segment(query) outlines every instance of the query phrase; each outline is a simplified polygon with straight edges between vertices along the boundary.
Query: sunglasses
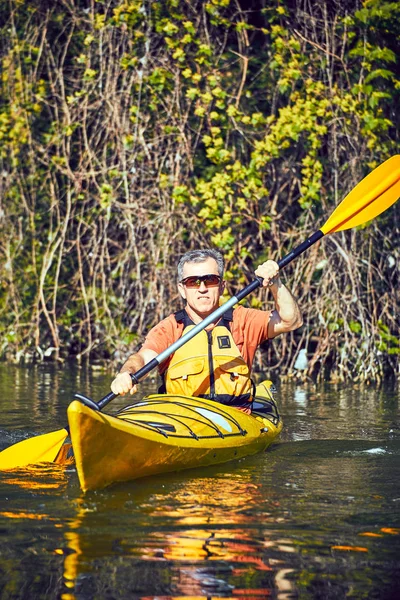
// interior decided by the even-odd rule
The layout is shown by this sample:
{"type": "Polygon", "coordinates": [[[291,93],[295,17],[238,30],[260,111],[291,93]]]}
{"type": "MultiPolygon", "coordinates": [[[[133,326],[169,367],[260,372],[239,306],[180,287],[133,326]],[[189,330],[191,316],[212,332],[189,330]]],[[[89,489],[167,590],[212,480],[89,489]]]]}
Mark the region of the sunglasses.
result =
{"type": "Polygon", "coordinates": [[[206,287],[215,287],[219,285],[221,281],[221,276],[214,274],[208,274],[200,276],[191,276],[184,278],[180,282],[188,288],[199,288],[203,281],[206,287]]]}

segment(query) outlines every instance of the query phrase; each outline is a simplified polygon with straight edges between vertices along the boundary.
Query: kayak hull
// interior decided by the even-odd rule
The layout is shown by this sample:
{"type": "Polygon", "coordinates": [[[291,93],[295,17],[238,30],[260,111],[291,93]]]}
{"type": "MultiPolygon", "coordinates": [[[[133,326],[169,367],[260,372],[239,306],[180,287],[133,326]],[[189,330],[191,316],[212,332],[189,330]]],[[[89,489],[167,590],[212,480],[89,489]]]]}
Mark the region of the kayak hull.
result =
{"type": "Polygon", "coordinates": [[[68,409],[68,416],[71,438],[80,485],[84,491],[100,489],[115,483],[168,472],[223,463],[263,451],[272,443],[282,429],[282,423],[270,390],[270,382],[265,382],[257,387],[256,411],[249,415],[237,409],[208,400],[181,396],[152,395],[122,410],[115,417],[92,410],[78,401],[72,402],[68,409]]]}

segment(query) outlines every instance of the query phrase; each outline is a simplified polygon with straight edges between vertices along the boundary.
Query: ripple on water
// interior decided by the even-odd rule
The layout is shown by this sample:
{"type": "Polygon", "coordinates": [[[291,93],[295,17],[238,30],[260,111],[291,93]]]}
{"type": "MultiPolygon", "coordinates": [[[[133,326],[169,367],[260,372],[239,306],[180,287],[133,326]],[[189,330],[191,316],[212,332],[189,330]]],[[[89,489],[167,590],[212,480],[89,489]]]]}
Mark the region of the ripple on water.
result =
{"type": "MultiPolygon", "coordinates": [[[[80,492],[74,468],[63,471],[49,466],[0,474],[0,524],[2,535],[0,582],[4,593],[14,598],[44,597],[77,598],[170,598],[243,597],[289,599],[362,597],[389,600],[400,596],[400,513],[400,473],[399,404],[395,391],[324,388],[318,391],[287,387],[281,389],[281,405],[285,426],[281,441],[265,453],[225,465],[142,480],[85,495],[80,492]]],[[[76,389],[97,399],[105,393],[109,378],[77,370],[48,370],[45,378],[39,369],[6,373],[0,364],[0,409],[3,414],[0,444],[8,445],[30,436],[29,432],[40,433],[64,427],[66,407],[76,389]]]]}

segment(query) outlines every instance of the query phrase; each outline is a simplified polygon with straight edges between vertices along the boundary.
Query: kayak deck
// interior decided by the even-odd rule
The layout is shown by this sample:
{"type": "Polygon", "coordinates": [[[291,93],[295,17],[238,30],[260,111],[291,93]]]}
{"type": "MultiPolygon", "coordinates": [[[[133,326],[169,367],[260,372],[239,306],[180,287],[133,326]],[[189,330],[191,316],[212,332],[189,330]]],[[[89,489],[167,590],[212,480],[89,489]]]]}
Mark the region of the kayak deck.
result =
{"type": "Polygon", "coordinates": [[[153,395],[121,410],[114,417],[95,411],[77,401],[72,402],[68,409],[71,437],[80,484],[84,491],[102,488],[114,483],[166,472],[221,463],[234,459],[257,453],[268,447],[280,432],[282,425],[276,404],[270,391],[271,382],[264,382],[258,386],[252,414],[248,415],[238,409],[204,399],[181,396],[153,395]]]}

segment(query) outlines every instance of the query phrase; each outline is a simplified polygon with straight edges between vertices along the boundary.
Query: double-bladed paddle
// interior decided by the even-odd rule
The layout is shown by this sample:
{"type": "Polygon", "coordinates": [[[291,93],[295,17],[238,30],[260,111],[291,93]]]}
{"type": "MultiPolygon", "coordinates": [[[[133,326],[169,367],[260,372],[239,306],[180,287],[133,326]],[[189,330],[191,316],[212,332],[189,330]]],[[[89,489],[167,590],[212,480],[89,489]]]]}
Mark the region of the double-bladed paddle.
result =
{"type": "MultiPolygon", "coordinates": [[[[325,235],[355,227],[372,220],[395,203],[400,196],[400,155],[396,155],[384,162],[368,175],[345,197],[322,227],[306,240],[278,262],[280,270],[301,254],[325,235]]],[[[67,427],[57,431],[24,440],[0,452],[0,470],[7,470],[41,462],[50,462],[54,461],[69,432],[67,427]]],[[[134,384],[136,384],[194,336],[219,318],[228,310],[263,284],[263,279],[258,277],[235,296],[230,299],[164,351],[131,376],[134,384]]],[[[100,410],[117,396],[111,392],[97,403],[81,394],[74,394],[77,398],[95,410],[100,410]]]]}

